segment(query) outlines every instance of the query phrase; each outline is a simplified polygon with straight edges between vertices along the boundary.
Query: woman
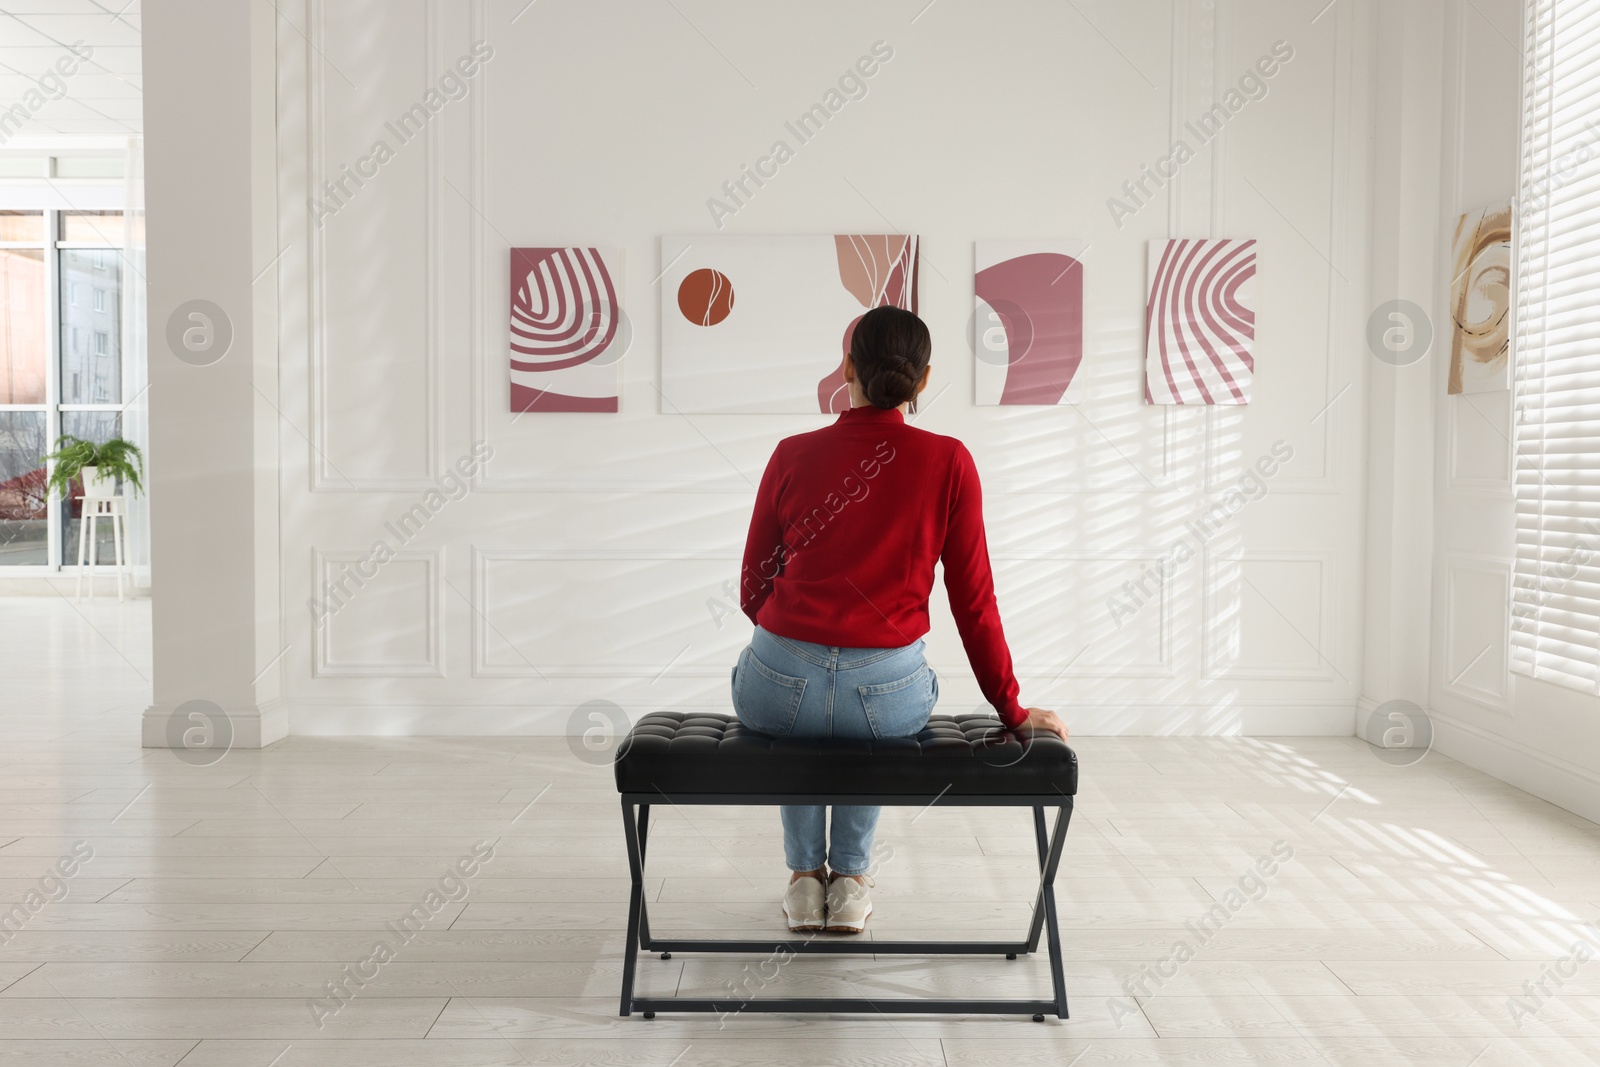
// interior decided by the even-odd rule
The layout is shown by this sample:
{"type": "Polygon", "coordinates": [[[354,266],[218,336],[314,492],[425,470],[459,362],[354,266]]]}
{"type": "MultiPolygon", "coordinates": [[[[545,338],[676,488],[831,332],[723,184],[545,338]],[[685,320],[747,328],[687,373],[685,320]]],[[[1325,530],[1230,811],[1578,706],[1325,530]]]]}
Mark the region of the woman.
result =
{"type": "MultiPolygon", "coordinates": [[[[910,311],[882,306],[860,317],[843,367],[853,406],[826,428],[779,441],[759,487],[741,572],[741,607],[757,626],[732,675],[733,703],[742,723],[768,736],[878,738],[915,735],[926,723],[938,698],[937,680],[923,657],[935,563],[942,560],[951,609],[982,692],[1008,728],[1030,736],[1037,729],[1067,738],[1067,729],[1052,711],[1022,707],[993,592],[978,477],[971,455],[959,441],[905,425],[903,411],[929,384],[931,343],[926,325],[910,311]]],[[[878,807],[835,805],[830,841],[822,805],[781,808],[787,866],[793,871],[783,904],[790,929],[860,933],[872,909],[867,890],[878,807]]]]}

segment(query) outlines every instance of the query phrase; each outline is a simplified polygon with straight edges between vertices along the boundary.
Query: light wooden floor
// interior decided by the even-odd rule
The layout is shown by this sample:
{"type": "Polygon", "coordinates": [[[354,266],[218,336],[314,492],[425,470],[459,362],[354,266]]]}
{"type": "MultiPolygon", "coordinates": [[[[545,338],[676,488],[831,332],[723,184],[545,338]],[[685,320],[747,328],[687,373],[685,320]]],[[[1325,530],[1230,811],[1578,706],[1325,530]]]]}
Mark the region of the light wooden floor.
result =
{"type": "MultiPolygon", "coordinates": [[[[51,648],[8,663],[0,736],[0,903],[20,902],[80,840],[94,856],[0,948],[0,1065],[371,1067],[545,1064],[657,1065],[826,1064],[952,1067],[1103,1064],[1576,1065],[1600,1060],[1600,960],[1580,962],[1559,988],[1546,976],[1600,914],[1600,829],[1437,755],[1411,768],[1388,767],[1353,739],[1078,739],[1084,779],[1060,880],[1072,1020],[1036,1024],[1021,1018],[702,1016],[616,1017],[627,876],[610,771],[581,761],[560,738],[291,740],[264,752],[238,751],[204,769],[135,745],[146,640],[138,611],[100,605],[84,616],[57,616],[31,640],[51,648]],[[494,843],[494,857],[321,1029],[308,1002],[358,963],[479,839],[494,843]],[[1136,1000],[1124,996],[1123,979],[1167,958],[1196,922],[1278,841],[1294,855],[1188,962],[1136,1000]],[[1523,983],[1543,980],[1551,996],[1528,997],[1523,983]],[[1517,1025],[1509,997],[1529,1009],[1517,1025]]],[[[1031,829],[1023,814],[936,806],[925,813],[887,810],[879,838],[893,848],[876,890],[878,936],[952,936],[1025,928],[1033,882],[1031,829]]],[[[774,812],[657,807],[649,885],[657,931],[778,932],[783,872],[774,812]]],[[[764,991],[782,995],[1047,995],[1047,974],[1038,960],[841,958],[791,961],[764,991]]],[[[725,994],[753,958],[644,958],[642,989],[725,994]]]]}

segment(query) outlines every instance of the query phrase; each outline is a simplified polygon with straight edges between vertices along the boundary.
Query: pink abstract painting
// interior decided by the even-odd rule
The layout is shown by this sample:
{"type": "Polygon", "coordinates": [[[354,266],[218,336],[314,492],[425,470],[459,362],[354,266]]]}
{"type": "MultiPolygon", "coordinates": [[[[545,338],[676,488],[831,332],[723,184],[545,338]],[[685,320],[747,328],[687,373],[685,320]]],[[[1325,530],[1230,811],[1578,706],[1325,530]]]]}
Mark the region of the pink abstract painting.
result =
{"type": "Polygon", "coordinates": [[[593,247],[511,248],[510,252],[510,411],[515,412],[618,412],[619,401],[619,368],[627,336],[618,328],[622,315],[616,285],[618,254],[593,247]]]}
{"type": "Polygon", "coordinates": [[[1146,403],[1155,404],[1248,405],[1254,372],[1255,313],[1252,304],[1257,259],[1256,240],[1231,239],[1181,239],[1150,242],[1147,316],[1146,403]]]}
{"type": "Polygon", "coordinates": [[[989,241],[976,244],[974,343],[977,357],[976,380],[977,402],[981,405],[1057,405],[1067,402],[1067,392],[1083,358],[1083,243],[1071,241],[989,241]]]}
{"type": "MultiPolygon", "coordinates": [[[[906,235],[836,235],[834,239],[841,284],[867,310],[881,306],[893,306],[917,312],[918,238],[906,235]]],[[[844,356],[848,355],[855,327],[861,316],[856,314],[845,327],[841,341],[841,358],[838,366],[818,383],[817,395],[820,412],[841,413],[851,407],[848,386],[844,378],[844,356]]]]}

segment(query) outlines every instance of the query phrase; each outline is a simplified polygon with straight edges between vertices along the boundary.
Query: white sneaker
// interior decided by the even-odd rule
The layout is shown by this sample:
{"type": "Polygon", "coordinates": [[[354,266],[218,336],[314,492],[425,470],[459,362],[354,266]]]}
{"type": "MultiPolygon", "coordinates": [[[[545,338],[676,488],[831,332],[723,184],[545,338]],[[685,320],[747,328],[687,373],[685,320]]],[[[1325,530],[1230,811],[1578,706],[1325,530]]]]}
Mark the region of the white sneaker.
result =
{"type": "Polygon", "coordinates": [[[869,876],[863,876],[863,881],[857,881],[855,877],[839,876],[830,883],[827,890],[827,932],[858,933],[863,931],[867,919],[873,911],[867,887],[875,884],[869,876]]]}
{"type": "Polygon", "coordinates": [[[817,931],[823,929],[825,891],[821,880],[814,877],[803,877],[790,883],[784,895],[783,907],[790,931],[817,931]]]}

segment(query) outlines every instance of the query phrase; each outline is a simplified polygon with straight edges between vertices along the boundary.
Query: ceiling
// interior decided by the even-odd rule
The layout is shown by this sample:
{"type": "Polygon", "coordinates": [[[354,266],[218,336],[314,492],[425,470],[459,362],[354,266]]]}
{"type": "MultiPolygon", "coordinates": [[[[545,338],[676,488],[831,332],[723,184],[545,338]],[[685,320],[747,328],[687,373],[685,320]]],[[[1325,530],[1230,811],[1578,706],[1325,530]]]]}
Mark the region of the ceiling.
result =
{"type": "Polygon", "coordinates": [[[66,81],[66,96],[45,101],[21,128],[7,127],[12,138],[24,139],[32,146],[57,143],[68,148],[74,141],[139,136],[142,130],[141,28],[140,0],[0,0],[0,111],[19,103],[70,46],[83,41],[93,52],[66,81]]]}

